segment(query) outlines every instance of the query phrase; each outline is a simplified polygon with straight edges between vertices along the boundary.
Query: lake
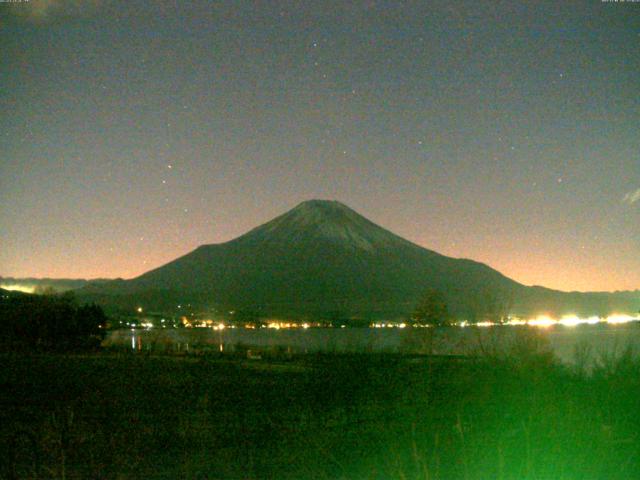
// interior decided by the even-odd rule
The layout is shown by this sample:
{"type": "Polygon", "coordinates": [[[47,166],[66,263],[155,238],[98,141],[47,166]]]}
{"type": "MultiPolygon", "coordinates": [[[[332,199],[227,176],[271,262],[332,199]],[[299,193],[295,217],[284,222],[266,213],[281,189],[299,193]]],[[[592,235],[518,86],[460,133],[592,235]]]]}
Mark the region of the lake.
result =
{"type": "Polygon", "coordinates": [[[255,353],[279,350],[292,353],[341,353],[366,352],[417,354],[430,352],[441,355],[461,355],[470,354],[483,350],[503,350],[519,339],[534,337],[540,345],[548,345],[558,358],[569,363],[576,361],[576,352],[589,353],[593,359],[606,355],[619,355],[628,347],[640,352],[640,322],[636,321],[617,325],[605,324],[568,326],[556,325],[544,328],[528,326],[458,327],[430,328],[354,328],[262,329],[228,328],[219,331],[208,328],[184,328],[122,329],[109,332],[103,343],[105,347],[123,348],[140,352],[182,352],[186,353],[231,352],[250,349],[255,353]]]}

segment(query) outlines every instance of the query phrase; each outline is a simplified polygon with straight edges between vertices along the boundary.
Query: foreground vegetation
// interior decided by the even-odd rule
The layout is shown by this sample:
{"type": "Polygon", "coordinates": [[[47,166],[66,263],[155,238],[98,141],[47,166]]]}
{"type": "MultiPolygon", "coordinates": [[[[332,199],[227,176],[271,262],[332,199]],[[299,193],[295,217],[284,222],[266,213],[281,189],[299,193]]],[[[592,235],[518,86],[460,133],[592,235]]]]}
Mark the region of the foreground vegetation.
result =
{"type": "Polygon", "coordinates": [[[94,304],[79,305],[72,293],[56,294],[49,292],[42,295],[34,295],[0,289],[0,351],[53,351],[62,352],[96,350],[104,337],[107,318],[102,309],[94,304]]]}
{"type": "Polygon", "coordinates": [[[9,478],[52,478],[323,479],[640,479],[640,363],[630,355],[601,362],[588,372],[559,365],[536,338],[526,337],[507,349],[465,359],[411,358],[374,354],[307,356],[285,361],[255,361],[230,357],[184,357],[100,354],[84,355],[39,354],[33,355],[4,354],[0,379],[2,476],[9,478]]]}

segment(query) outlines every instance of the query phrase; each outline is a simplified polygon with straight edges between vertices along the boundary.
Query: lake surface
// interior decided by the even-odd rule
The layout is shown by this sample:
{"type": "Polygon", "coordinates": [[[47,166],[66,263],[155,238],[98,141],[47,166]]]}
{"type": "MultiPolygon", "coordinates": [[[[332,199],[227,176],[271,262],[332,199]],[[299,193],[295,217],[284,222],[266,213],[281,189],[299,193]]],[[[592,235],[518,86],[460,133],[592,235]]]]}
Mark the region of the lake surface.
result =
{"type": "Polygon", "coordinates": [[[444,355],[459,355],[472,354],[481,351],[504,351],[520,341],[534,342],[542,347],[548,346],[563,362],[573,363],[578,355],[587,353],[592,358],[598,358],[604,355],[619,355],[629,347],[640,353],[640,322],[635,321],[618,325],[605,324],[568,326],[556,325],[545,328],[528,326],[456,327],[431,329],[423,328],[357,328],[261,329],[227,328],[220,330],[206,328],[126,329],[111,331],[104,342],[105,346],[133,350],[137,352],[186,352],[190,353],[227,352],[250,349],[258,353],[278,350],[294,353],[306,353],[323,352],[327,353],[370,352],[416,354],[429,352],[444,355]]]}

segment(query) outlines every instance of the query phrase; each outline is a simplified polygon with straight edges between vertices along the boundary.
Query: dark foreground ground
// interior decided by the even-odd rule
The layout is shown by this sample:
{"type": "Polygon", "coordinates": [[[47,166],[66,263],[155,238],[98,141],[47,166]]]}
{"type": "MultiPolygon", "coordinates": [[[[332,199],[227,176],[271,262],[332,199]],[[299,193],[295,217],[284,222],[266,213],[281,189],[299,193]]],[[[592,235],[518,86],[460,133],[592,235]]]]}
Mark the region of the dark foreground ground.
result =
{"type": "Polygon", "coordinates": [[[107,354],[83,356],[43,355],[2,355],[0,374],[0,475],[5,478],[166,479],[549,479],[640,479],[640,363],[629,358],[606,361],[589,373],[559,366],[534,342],[526,341],[505,352],[466,360],[422,359],[380,355],[314,356],[287,360],[134,356],[107,354]]]}

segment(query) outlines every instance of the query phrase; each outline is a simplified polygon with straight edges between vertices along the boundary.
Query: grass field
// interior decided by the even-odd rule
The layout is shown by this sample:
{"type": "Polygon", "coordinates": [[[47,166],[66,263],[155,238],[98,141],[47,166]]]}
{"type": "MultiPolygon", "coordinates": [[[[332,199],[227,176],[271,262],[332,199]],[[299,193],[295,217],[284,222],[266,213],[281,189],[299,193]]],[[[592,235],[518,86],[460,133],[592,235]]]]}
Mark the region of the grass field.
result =
{"type": "Polygon", "coordinates": [[[376,354],[303,356],[287,360],[249,360],[231,357],[183,357],[104,354],[86,355],[3,355],[0,373],[1,475],[6,478],[217,479],[640,479],[640,363],[630,355],[602,361],[588,372],[559,365],[541,345],[527,340],[504,351],[466,359],[409,358],[376,354]]]}

